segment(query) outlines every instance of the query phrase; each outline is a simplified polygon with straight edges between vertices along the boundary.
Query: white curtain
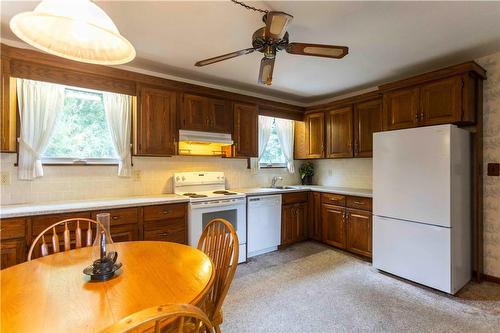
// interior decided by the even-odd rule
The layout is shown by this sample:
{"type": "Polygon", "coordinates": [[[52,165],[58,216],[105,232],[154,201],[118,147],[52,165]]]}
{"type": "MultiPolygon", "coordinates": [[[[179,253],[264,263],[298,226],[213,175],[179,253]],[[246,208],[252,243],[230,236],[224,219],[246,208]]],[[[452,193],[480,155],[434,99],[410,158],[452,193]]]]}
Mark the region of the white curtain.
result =
{"type": "Polygon", "coordinates": [[[64,105],[64,86],[44,82],[21,79],[17,79],[17,91],[19,108],[20,120],[19,156],[18,171],[18,178],[22,180],[31,180],[35,178],[43,176],[43,170],[41,160],[41,155],[46,148],[53,131],[58,115],[62,112],[64,105]]]}
{"type": "Polygon", "coordinates": [[[263,154],[265,150],[270,137],[274,118],[270,117],[263,116],[259,116],[258,123],[258,146],[259,144],[258,153],[258,158],[251,158],[251,167],[254,174],[260,167],[260,161],[263,154]]]}
{"type": "Polygon", "coordinates": [[[121,94],[104,92],[103,97],[104,107],[108,126],[110,131],[112,142],[119,159],[118,176],[125,177],[130,177],[132,173],[131,156],[131,145],[130,141],[131,135],[131,129],[132,97],[130,96],[121,94]]]}
{"type": "Polygon", "coordinates": [[[293,154],[294,144],[294,124],[292,120],[276,118],[276,130],[282,149],[282,150],[287,162],[287,168],[290,173],[295,173],[294,164],[293,154]]]}

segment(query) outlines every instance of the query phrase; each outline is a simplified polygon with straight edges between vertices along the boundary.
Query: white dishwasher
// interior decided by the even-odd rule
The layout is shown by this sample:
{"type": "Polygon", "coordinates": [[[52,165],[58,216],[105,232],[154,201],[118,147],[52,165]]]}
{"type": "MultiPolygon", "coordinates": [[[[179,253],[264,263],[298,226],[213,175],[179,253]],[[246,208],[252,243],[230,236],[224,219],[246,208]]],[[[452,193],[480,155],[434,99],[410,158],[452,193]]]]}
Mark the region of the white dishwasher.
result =
{"type": "Polygon", "coordinates": [[[280,194],[278,195],[251,196],[247,198],[247,239],[248,257],[250,257],[277,250],[278,246],[281,242],[281,209],[282,199],[280,194]]]}

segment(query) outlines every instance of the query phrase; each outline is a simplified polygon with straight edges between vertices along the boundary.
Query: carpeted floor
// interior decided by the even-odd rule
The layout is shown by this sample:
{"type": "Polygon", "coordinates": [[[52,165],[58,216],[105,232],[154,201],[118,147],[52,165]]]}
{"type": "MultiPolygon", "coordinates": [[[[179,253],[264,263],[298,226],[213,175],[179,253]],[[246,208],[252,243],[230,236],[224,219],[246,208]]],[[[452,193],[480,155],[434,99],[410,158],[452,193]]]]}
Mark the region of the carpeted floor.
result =
{"type": "Polygon", "coordinates": [[[240,264],[224,305],[224,322],[221,330],[227,333],[258,332],[463,332],[500,332],[500,286],[492,283],[470,284],[455,297],[407,282],[379,272],[366,262],[344,253],[314,242],[299,243],[287,249],[253,258],[247,264],[240,264]]]}

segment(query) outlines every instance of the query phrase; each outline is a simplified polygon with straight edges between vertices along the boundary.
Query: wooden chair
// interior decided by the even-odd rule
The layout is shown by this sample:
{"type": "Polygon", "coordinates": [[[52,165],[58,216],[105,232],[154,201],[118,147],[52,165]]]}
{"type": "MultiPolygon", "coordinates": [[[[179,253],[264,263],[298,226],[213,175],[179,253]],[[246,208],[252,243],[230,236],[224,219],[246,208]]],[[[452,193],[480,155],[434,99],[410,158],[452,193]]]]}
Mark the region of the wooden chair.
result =
{"type": "Polygon", "coordinates": [[[186,304],[166,304],[168,305],[157,306],[145,309],[128,316],[102,331],[100,333],[123,333],[132,332],[136,333],[151,332],[157,333],[161,332],[192,333],[213,333],[214,329],[207,315],[200,309],[194,305],[186,304]]]}
{"type": "Polygon", "coordinates": [[[205,228],[198,242],[198,249],[202,251],[210,257],[214,265],[215,271],[215,280],[213,286],[206,296],[203,308],[212,322],[216,332],[220,332],[220,325],[223,321],[222,309],[222,305],[234,276],[237,267],[239,250],[239,243],[237,234],[233,226],[227,221],[223,219],[213,219],[205,228]]]}
{"type": "MultiPolygon", "coordinates": [[[[34,240],[29,250],[27,260],[30,261],[36,245],[41,239],[40,250],[41,256],[45,256],[49,255],[49,247],[45,239],[45,234],[52,229],[52,235],[47,237],[49,237],[52,250],[52,253],[56,253],[60,252],[60,242],[57,230],[59,226],[64,226],[63,237],[64,251],[67,251],[71,249],[71,233],[68,225],[76,224],[74,231],[74,248],[79,248],[93,245],[94,238],[92,226],[103,225],[97,221],[85,218],[72,218],[54,223],[41,232],[34,240]],[[87,227],[85,231],[85,226],[87,227]]],[[[107,234],[108,239],[111,241],[111,236],[107,234]]]]}

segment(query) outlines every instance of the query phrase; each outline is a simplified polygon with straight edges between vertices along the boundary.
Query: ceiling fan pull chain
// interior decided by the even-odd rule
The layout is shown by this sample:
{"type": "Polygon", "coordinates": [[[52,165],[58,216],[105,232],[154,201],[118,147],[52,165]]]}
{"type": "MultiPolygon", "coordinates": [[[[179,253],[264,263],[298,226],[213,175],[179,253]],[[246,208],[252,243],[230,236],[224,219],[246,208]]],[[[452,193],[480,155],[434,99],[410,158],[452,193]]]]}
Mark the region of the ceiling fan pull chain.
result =
{"type": "Polygon", "coordinates": [[[242,6],[246,8],[247,9],[263,13],[267,14],[270,11],[266,10],[260,9],[246,4],[240,1],[234,0],[230,0],[234,3],[242,6]]]}

